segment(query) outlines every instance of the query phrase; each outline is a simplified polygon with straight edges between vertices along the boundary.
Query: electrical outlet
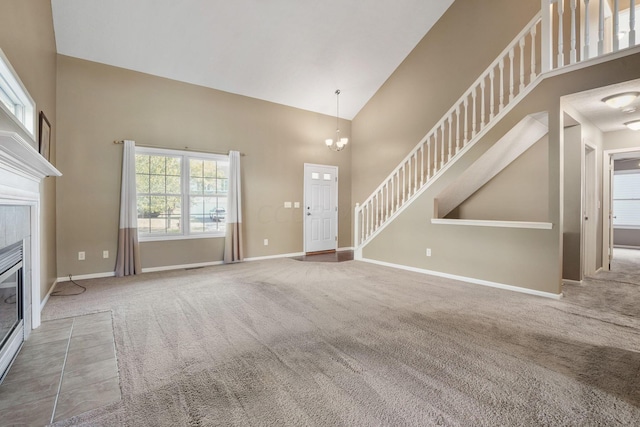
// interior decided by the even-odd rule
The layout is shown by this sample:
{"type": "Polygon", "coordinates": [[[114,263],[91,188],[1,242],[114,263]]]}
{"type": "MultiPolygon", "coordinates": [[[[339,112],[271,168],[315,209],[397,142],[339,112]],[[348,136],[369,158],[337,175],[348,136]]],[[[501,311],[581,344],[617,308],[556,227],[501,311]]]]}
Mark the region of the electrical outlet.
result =
{"type": "Polygon", "coordinates": [[[79,253],[78,251],[78,260],[85,260],[85,253],[84,251],[80,251],[79,253]]]}
{"type": "Polygon", "coordinates": [[[426,251],[426,255],[427,257],[431,257],[431,248],[427,248],[426,251]]]}
{"type": "Polygon", "coordinates": [[[109,258],[109,251],[107,250],[103,250],[103,258],[105,259],[109,258]]]}
{"type": "Polygon", "coordinates": [[[264,246],[268,246],[269,245],[269,241],[268,239],[264,239],[264,246]]]}

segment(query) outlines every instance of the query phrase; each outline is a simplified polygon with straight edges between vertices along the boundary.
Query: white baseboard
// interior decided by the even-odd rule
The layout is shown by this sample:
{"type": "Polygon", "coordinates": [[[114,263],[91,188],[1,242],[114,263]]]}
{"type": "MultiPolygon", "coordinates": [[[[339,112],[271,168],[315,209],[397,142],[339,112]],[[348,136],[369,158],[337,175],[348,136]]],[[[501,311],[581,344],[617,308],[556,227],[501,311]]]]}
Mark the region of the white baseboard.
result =
{"type": "Polygon", "coordinates": [[[554,299],[561,299],[563,295],[540,291],[494,282],[462,276],[412,267],[375,260],[363,258],[359,261],[361,261],[384,266],[424,274],[451,279],[479,285],[517,292],[554,299]]]}
{"type": "Polygon", "coordinates": [[[337,252],[348,251],[353,251],[354,249],[354,247],[342,247],[344,248],[339,248],[338,247],[337,252]]]}
{"type": "Polygon", "coordinates": [[[303,256],[306,254],[303,252],[300,252],[296,253],[282,254],[266,256],[258,257],[245,258],[244,261],[255,261],[272,259],[281,258],[287,258],[299,256],[303,256]]]}
{"type": "Polygon", "coordinates": [[[59,279],[56,279],[50,288],[45,297],[42,301],[40,307],[40,311],[41,313],[48,301],[48,300],[55,288],[59,281],[59,279]]]}
{"type": "MultiPolygon", "coordinates": [[[[72,275],[73,280],[83,280],[99,278],[114,277],[115,277],[115,272],[104,272],[102,273],[96,273],[80,275],[72,275]]],[[[60,277],[56,280],[58,283],[62,282],[66,282],[70,281],[70,279],[67,275],[66,277],[60,277]]]]}
{"type": "Polygon", "coordinates": [[[198,268],[203,267],[214,266],[224,264],[224,261],[214,261],[210,262],[196,263],[191,264],[175,265],[154,267],[142,268],[142,273],[166,271],[183,269],[198,268]]]}
{"type": "Polygon", "coordinates": [[[583,283],[582,281],[578,281],[569,279],[562,279],[563,283],[565,284],[582,285],[583,283]]]}
{"type": "Polygon", "coordinates": [[[640,249],[640,246],[626,245],[615,245],[614,243],[614,248],[629,249],[633,249],[637,250],[640,249]]]}

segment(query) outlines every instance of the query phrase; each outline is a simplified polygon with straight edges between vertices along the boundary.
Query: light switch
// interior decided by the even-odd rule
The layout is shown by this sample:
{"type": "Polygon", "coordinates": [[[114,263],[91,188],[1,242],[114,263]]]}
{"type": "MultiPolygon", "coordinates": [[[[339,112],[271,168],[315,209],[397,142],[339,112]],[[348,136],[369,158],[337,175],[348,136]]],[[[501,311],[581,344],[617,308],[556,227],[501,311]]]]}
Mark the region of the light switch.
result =
{"type": "Polygon", "coordinates": [[[294,208],[300,208],[300,202],[294,202],[294,208]]]}
{"type": "Polygon", "coordinates": [[[292,202],[284,202],[284,208],[291,208],[292,206],[292,202]]]}

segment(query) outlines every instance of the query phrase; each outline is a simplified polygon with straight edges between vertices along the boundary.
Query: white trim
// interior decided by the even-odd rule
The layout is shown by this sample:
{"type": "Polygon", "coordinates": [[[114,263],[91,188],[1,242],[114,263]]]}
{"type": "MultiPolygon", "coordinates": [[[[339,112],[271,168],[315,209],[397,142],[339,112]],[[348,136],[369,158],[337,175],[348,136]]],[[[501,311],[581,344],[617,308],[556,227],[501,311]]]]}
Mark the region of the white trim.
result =
{"type": "Polygon", "coordinates": [[[636,250],[640,249],[640,246],[624,245],[618,245],[614,244],[613,247],[615,248],[628,249],[632,249],[636,250]]]}
{"type": "MultiPolygon", "coordinates": [[[[75,280],[83,280],[99,278],[115,277],[115,272],[105,272],[101,273],[96,273],[81,275],[72,275],[72,279],[75,280]]],[[[70,279],[67,275],[67,277],[60,277],[55,280],[59,283],[62,282],[66,282],[70,281],[70,279]]]]}
{"type": "Polygon", "coordinates": [[[454,225],[471,226],[494,227],[512,228],[535,229],[552,229],[554,224],[547,222],[538,222],[516,221],[479,220],[461,219],[431,218],[431,223],[435,224],[454,225]]]}
{"type": "Polygon", "coordinates": [[[423,269],[381,261],[363,258],[360,261],[403,270],[429,275],[451,279],[484,286],[517,292],[554,299],[561,299],[563,295],[546,292],[510,285],[462,276],[446,273],[423,269]]]}
{"type": "Polygon", "coordinates": [[[152,234],[144,235],[139,233],[139,242],[141,243],[162,241],[185,240],[199,239],[212,238],[225,238],[225,233],[220,231],[216,231],[215,234],[191,234],[187,235],[183,234],[175,235],[161,235],[155,236],[152,234]]]}
{"type": "Polygon", "coordinates": [[[354,249],[354,247],[342,247],[344,248],[339,248],[335,251],[339,252],[348,251],[353,251],[354,249]]]}
{"type": "Polygon", "coordinates": [[[245,258],[244,261],[256,261],[272,259],[283,258],[289,258],[299,256],[303,256],[306,254],[303,252],[300,252],[296,253],[282,254],[274,255],[257,257],[245,258]]]}
{"type": "Polygon", "coordinates": [[[42,301],[40,307],[40,311],[44,310],[44,308],[49,299],[49,298],[54,290],[54,289],[60,280],[58,279],[56,279],[50,288],[45,297],[42,301]]]}
{"type": "Polygon", "coordinates": [[[0,101],[0,106],[5,113],[26,132],[35,139],[36,135],[37,123],[36,104],[15,70],[4,53],[0,48],[0,73],[8,79],[7,83],[17,96],[25,109],[23,121],[10,111],[0,101]]]}
{"type": "Polygon", "coordinates": [[[583,281],[579,281],[568,279],[562,279],[563,284],[581,285],[583,284],[583,281]]]}
{"type": "Polygon", "coordinates": [[[142,268],[142,273],[159,272],[164,271],[185,269],[205,267],[212,266],[220,265],[224,264],[224,261],[213,261],[211,262],[195,263],[191,264],[175,265],[154,267],[142,268]]]}

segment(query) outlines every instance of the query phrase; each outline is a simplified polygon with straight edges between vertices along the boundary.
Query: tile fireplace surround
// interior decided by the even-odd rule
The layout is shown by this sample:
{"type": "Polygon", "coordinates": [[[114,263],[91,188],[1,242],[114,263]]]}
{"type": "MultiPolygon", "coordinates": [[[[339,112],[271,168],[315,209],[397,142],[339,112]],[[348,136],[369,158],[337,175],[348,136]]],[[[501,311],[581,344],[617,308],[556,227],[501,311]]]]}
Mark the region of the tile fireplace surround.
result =
{"type": "MultiPolygon", "coordinates": [[[[0,206],[13,207],[16,212],[29,212],[28,232],[21,233],[26,236],[24,244],[26,251],[24,255],[25,260],[28,265],[24,270],[25,276],[23,282],[28,288],[24,290],[24,336],[16,337],[20,343],[6,343],[18,348],[22,340],[27,338],[31,330],[37,328],[40,324],[40,285],[41,281],[40,262],[40,235],[41,213],[40,205],[41,197],[40,189],[42,180],[47,176],[61,176],[60,172],[35,150],[35,142],[28,142],[17,133],[0,130],[0,206]]],[[[15,233],[16,224],[7,222],[9,216],[3,216],[0,220],[7,223],[0,223],[0,231],[3,235],[0,243],[5,246],[16,242],[10,241],[15,233]]],[[[0,364],[7,365],[7,360],[0,360],[0,364]]],[[[14,357],[9,354],[5,359],[14,357]]]]}

